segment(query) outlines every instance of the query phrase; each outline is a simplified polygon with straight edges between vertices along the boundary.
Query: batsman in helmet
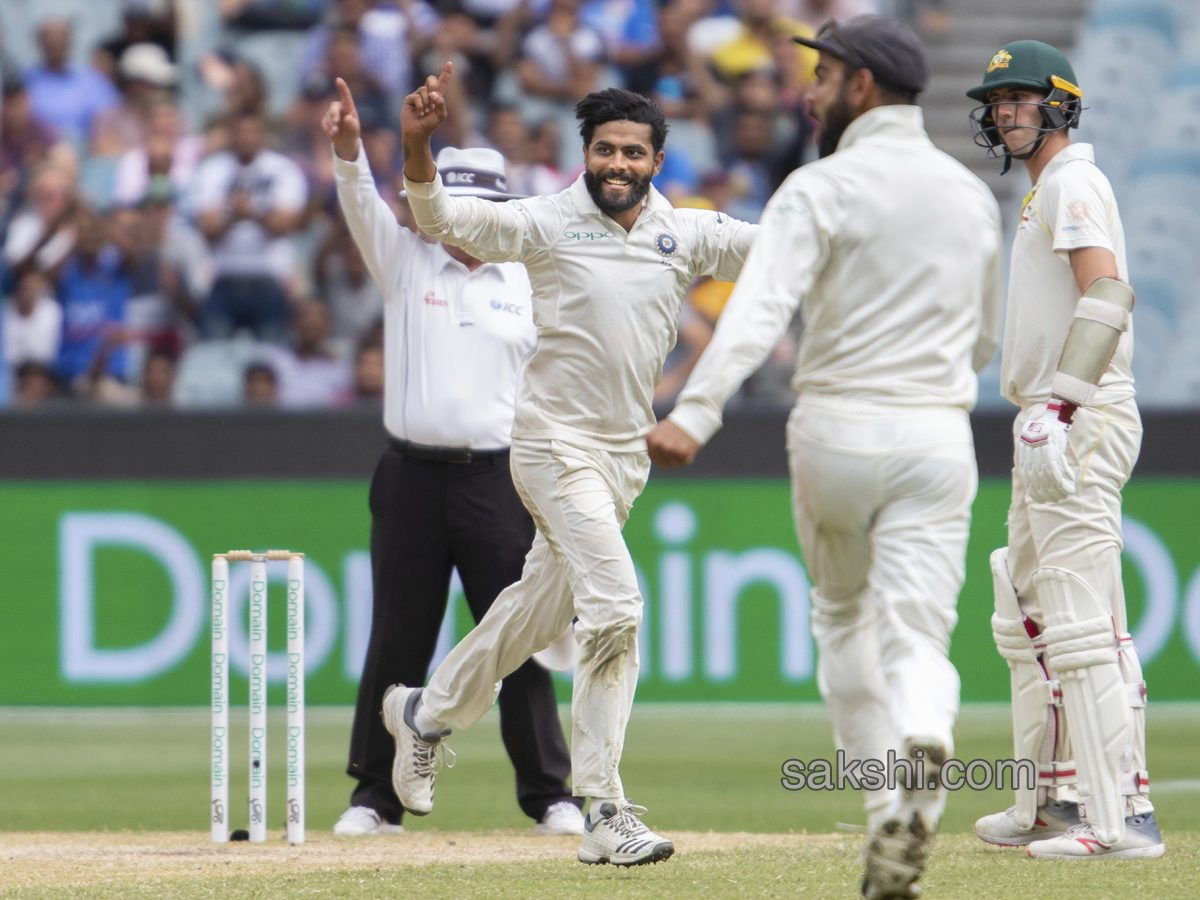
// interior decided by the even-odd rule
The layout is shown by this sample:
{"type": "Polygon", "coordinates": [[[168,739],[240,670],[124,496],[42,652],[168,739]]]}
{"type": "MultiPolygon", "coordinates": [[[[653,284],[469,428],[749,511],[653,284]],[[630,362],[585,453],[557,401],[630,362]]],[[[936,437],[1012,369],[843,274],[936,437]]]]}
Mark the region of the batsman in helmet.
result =
{"type": "Polygon", "coordinates": [[[1082,859],[1160,857],[1166,852],[1149,797],[1145,747],[1146,687],[1128,626],[1121,574],[1121,491],[1138,457],[1142,432],[1131,369],[1134,292],[1128,281],[1123,230],[1111,185],[1095,163],[1091,145],[1070,142],[1083,107],[1075,73],[1065,55],[1047,44],[1027,39],[1006,44],[989,59],[983,81],[967,95],[982,104],[972,114],[977,143],[1004,160],[1005,173],[1014,159],[1024,163],[1033,185],[1023,204],[1011,256],[1001,382],[1003,396],[1021,408],[1014,425],[1015,459],[1007,545],[991,554],[995,591],[994,638],[1010,668],[1016,757],[1037,762],[1037,784],[1018,783],[1015,806],[977,821],[976,834],[990,844],[1025,847],[1030,857],[1082,859]]]}

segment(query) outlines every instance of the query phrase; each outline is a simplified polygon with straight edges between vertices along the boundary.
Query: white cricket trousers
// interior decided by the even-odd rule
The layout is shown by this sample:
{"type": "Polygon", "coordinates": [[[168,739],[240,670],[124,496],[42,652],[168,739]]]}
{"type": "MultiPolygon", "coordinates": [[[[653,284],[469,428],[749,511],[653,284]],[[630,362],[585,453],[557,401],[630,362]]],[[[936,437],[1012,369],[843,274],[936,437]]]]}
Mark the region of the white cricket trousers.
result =
{"type": "MultiPolygon", "coordinates": [[[[1058,503],[1032,503],[1019,471],[1014,465],[1012,501],[1008,518],[1009,570],[1023,613],[1043,628],[1045,619],[1032,580],[1039,566],[1060,566],[1080,576],[1108,605],[1118,633],[1128,632],[1121,572],[1121,490],[1130,476],[1140,450],[1142,427],[1134,399],[1097,409],[1079,407],[1068,435],[1068,450],[1078,478],[1075,493],[1058,503]]],[[[1014,423],[1014,441],[1031,415],[1041,415],[1043,404],[1022,409],[1014,423]]]]}
{"type": "MultiPolygon", "coordinates": [[[[968,413],[953,407],[906,407],[818,396],[803,393],[788,422],[788,447],[796,527],[812,583],[812,627],[818,653],[817,681],[833,722],[835,741],[850,759],[887,761],[889,749],[900,757],[907,738],[934,738],[953,751],[952,730],[959,706],[959,676],[948,658],[950,635],[957,621],[956,602],[963,583],[971,507],[977,488],[977,470],[968,413]]],[[[864,792],[868,818],[874,826],[899,798],[886,789],[864,792]]]]}
{"type": "MultiPolygon", "coordinates": [[[[1012,499],[1008,519],[1008,568],[1022,612],[1043,631],[1046,619],[1032,579],[1041,566],[1060,567],[1076,574],[1099,596],[1119,635],[1129,632],[1122,578],[1121,490],[1130,476],[1140,451],[1143,427],[1135,400],[1131,399],[1099,408],[1081,407],[1076,411],[1068,436],[1068,456],[1077,478],[1076,492],[1058,503],[1032,503],[1018,469],[1014,465],[1012,499]]],[[[1130,716],[1132,768],[1146,770],[1144,716],[1130,716]]],[[[1147,790],[1128,796],[1131,814],[1147,813],[1153,809],[1147,790]]],[[[1014,423],[1014,441],[1029,418],[1042,413],[1044,404],[1022,408],[1014,423]]],[[[1060,756],[1067,752],[1061,739],[1055,753],[1060,756]]],[[[1135,679],[1141,681],[1140,664],[1135,679]]]]}
{"type": "Polygon", "coordinates": [[[572,759],[574,795],[596,797],[625,797],[618,770],[638,675],[637,635],[644,607],[631,557],[621,533],[634,501],[644,488],[650,465],[646,452],[616,453],[555,441],[512,441],[511,466],[515,486],[538,528],[520,580],[500,593],[482,620],[448,655],[434,673],[421,699],[430,715],[440,723],[458,729],[468,729],[493,705],[500,681],[534,653],[546,648],[576,617],[575,636],[581,647],[574,674],[572,709],[572,759]]]}

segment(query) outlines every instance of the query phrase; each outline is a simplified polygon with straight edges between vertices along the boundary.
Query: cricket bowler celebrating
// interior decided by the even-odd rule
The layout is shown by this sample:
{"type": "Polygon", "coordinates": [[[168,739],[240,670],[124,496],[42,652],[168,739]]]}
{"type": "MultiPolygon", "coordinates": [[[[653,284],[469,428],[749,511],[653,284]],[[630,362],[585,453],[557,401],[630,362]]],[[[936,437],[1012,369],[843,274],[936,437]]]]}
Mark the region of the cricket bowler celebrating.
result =
{"type": "Polygon", "coordinates": [[[1000,211],[989,189],[965,167],[932,146],[915,99],[929,77],[929,61],[917,36],[899,19],[866,15],[824,25],[815,40],[794,39],[820,51],[817,80],[809,89],[810,110],[821,125],[820,159],[793,172],[766,206],[756,243],[712,338],[670,416],[648,438],[651,456],[660,465],[686,464],[721,426],[723,405],[745,378],[763,363],[799,307],[804,321],[793,384],[800,397],[788,421],[788,449],[796,527],[810,576],[813,635],[818,649],[818,684],[830,712],[838,747],[851,760],[921,759],[929,783],[888,791],[886,783],[864,792],[870,830],[863,893],[867,898],[914,898],[946,799],[939,765],[949,758],[959,699],[959,676],[947,656],[961,587],[977,471],[968,412],[977,398],[977,374],[997,348],[1002,312],[1000,211]]]}
{"type": "Polygon", "coordinates": [[[982,84],[967,95],[983,104],[972,113],[977,142],[996,156],[1023,161],[1034,185],[1024,202],[1012,252],[1002,364],[1002,392],[1020,408],[1014,427],[1016,451],[1007,545],[990,557],[995,586],[994,636],[1011,672],[1015,757],[1038,762],[1038,788],[1018,785],[1015,807],[978,820],[975,833],[990,844],[1026,845],[1030,857],[1078,859],[1158,857],[1166,852],[1148,795],[1145,747],[1145,683],[1128,627],[1121,576],[1121,491],[1137,460],[1142,432],[1131,371],[1133,290],[1128,283],[1123,231],[1111,185],[1094,163],[1091,145],[1071,143],[1067,130],[1078,125],[1082,97],[1072,67],[1063,54],[1042,42],[1027,40],[1007,44],[990,59],[982,84]]]}
{"type": "Polygon", "coordinates": [[[612,89],[590,94],[578,104],[586,172],[558,195],[500,202],[448,195],[430,152],[430,136],[447,115],[444,92],[453,68],[449,65],[405,100],[401,116],[407,197],[420,229],[487,262],[521,261],[529,271],[538,341],[519,385],[512,436],[511,469],[518,493],[535,520],[537,533],[520,581],[501,592],[484,618],[447,656],[424,689],[396,685],[383,699],[385,724],[397,740],[393,782],[403,807],[418,816],[431,811],[439,745],[452,728],[469,728],[493,705],[499,681],[561,634],[574,618],[579,654],[574,674],[572,751],[573,793],[593,799],[578,857],[583,863],[643,864],[668,859],[675,848],[639,820],[645,810],[627,801],[618,768],[638,674],[637,638],[643,607],[633,563],[620,531],[649,474],[645,437],[653,426],[652,393],[673,340],[684,294],[695,275],[735,281],[758,229],[713,211],[674,209],[649,183],[662,164],[667,122],[656,102],[635,94],[612,89]]]}

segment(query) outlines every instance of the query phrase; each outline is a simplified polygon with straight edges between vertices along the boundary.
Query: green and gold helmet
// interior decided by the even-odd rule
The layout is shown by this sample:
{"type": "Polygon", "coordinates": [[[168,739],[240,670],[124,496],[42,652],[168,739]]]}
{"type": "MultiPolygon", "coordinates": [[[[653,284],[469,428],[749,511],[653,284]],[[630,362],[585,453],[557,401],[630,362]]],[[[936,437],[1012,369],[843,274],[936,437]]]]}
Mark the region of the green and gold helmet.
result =
{"type": "Polygon", "coordinates": [[[1005,173],[1011,164],[1011,158],[1028,159],[1036,152],[1046,134],[1069,128],[1077,128],[1082,107],[1082,95],[1073,68],[1063,53],[1048,44],[1033,40],[1022,40],[1009,43],[996,52],[989,60],[982,84],[967,92],[967,96],[983,104],[972,111],[971,117],[975,130],[975,143],[987,149],[992,157],[1005,157],[1005,173]],[[988,99],[991,92],[1001,88],[1026,88],[1044,93],[1045,99],[1032,103],[1042,111],[1043,127],[1034,129],[1038,136],[1012,152],[1005,145],[996,126],[993,104],[988,99]]]}

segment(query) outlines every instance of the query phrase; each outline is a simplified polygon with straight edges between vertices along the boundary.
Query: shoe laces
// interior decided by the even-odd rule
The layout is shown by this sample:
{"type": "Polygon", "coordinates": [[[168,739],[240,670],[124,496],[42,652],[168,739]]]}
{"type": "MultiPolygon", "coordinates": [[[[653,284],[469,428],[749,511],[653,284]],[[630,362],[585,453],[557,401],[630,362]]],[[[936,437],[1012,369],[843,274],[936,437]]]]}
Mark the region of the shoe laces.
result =
{"type": "Polygon", "coordinates": [[[1069,838],[1077,838],[1092,834],[1092,826],[1088,823],[1084,822],[1070,826],[1062,836],[1064,839],[1069,838]]]}
{"type": "Polygon", "coordinates": [[[644,807],[632,804],[628,804],[606,820],[608,827],[624,837],[631,837],[648,830],[648,826],[639,820],[649,811],[644,807]]]}
{"type": "Polygon", "coordinates": [[[414,743],[414,770],[419,777],[431,777],[444,767],[448,769],[454,767],[456,760],[456,755],[452,749],[448,747],[444,741],[433,743],[418,739],[414,743]]]}

